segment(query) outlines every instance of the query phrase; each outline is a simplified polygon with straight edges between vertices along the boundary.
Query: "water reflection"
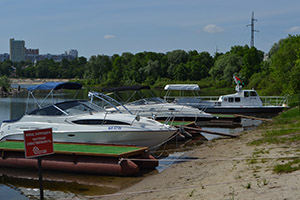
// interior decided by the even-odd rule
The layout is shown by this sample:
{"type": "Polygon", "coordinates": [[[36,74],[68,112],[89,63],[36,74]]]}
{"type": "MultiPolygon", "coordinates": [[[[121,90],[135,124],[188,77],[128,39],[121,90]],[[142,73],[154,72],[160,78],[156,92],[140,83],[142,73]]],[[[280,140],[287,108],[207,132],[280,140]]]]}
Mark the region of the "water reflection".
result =
{"type": "MultiPolygon", "coordinates": [[[[102,176],[94,175],[63,173],[59,172],[43,171],[43,184],[45,191],[45,195],[54,199],[59,199],[76,195],[77,196],[83,196],[87,195],[90,196],[107,194],[114,193],[123,189],[137,182],[142,180],[143,177],[124,177],[102,176]]],[[[14,189],[18,188],[18,191],[28,197],[33,196],[39,196],[39,190],[38,173],[34,171],[30,170],[21,169],[5,168],[0,168],[0,175],[2,182],[2,184],[14,186],[14,189]]]]}

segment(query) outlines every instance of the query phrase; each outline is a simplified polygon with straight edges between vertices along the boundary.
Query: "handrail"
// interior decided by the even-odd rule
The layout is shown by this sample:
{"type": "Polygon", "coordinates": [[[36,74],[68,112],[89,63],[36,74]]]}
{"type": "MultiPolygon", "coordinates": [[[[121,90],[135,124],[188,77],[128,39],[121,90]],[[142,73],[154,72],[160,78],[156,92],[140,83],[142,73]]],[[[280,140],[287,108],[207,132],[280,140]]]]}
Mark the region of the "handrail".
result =
{"type": "Polygon", "coordinates": [[[119,109],[112,103],[110,102],[114,102],[121,106],[128,112],[131,114],[133,114],[129,109],[122,104],[113,98],[108,96],[109,95],[102,94],[104,93],[99,93],[94,91],[90,91],[88,94],[89,97],[91,97],[91,101],[92,103],[93,99],[94,96],[103,101],[107,103],[113,107],[118,111],[121,113],[120,109],[119,109]],[[106,98],[109,100],[104,99],[106,98]]]}
{"type": "MultiPolygon", "coordinates": [[[[288,95],[284,96],[260,96],[260,97],[262,100],[264,106],[268,105],[281,106],[287,106],[288,104],[288,95]]],[[[196,98],[200,100],[201,101],[207,101],[205,102],[213,101],[217,101],[219,98],[219,96],[196,96],[198,97],[188,96],[183,97],[177,96],[170,96],[166,97],[167,96],[163,97],[169,102],[173,100],[174,103],[180,99],[192,99],[196,98]]],[[[189,105],[197,105],[197,102],[189,102],[189,105]]]]}
{"type": "Polygon", "coordinates": [[[282,106],[286,105],[287,107],[288,103],[288,95],[284,96],[260,96],[263,102],[263,105],[269,105],[282,106]]]}

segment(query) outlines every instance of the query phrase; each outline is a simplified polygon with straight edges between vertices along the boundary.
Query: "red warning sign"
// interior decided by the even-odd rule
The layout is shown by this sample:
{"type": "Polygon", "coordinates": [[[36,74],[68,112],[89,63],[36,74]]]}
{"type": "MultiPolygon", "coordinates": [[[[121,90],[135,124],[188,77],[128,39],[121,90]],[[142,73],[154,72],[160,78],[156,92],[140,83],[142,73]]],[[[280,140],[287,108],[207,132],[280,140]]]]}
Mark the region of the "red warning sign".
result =
{"type": "Polygon", "coordinates": [[[52,129],[50,128],[48,129],[44,129],[34,130],[24,131],[25,154],[25,157],[28,158],[36,157],[46,155],[52,154],[54,153],[53,146],[53,142],[52,129]]]}

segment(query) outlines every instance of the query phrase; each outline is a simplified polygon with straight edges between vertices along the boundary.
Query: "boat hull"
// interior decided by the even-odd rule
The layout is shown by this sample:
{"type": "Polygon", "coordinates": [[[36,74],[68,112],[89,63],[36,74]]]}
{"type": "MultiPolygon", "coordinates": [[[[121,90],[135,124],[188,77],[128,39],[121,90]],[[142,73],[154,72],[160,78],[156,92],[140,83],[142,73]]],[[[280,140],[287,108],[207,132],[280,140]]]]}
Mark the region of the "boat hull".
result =
{"type": "MultiPolygon", "coordinates": [[[[53,138],[54,142],[80,143],[110,144],[131,145],[139,146],[148,147],[153,147],[164,142],[161,141],[167,141],[168,139],[175,131],[140,131],[132,132],[134,131],[128,132],[121,131],[107,132],[66,132],[53,132],[53,138]]],[[[2,141],[9,140],[23,140],[24,138],[23,133],[13,133],[15,134],[10,134],[3,138],[2,137],[2,141]]]]}
{"type": "Polygon", "coordinates": [[[69,116],[49,116],[27,115],[23,116],[20,120],[11,122],[2,123],[1,127],[0,140],[24,140],[24,131],[41,129],[52,128],[53,138],[54,142],[86,143],[107,144],[114,144],[131,145],[147,147],[152,147],[161,144],[167,140],[178,129],[147,118],[140,117],[140,119],[136,119],[133,115],[105,113],[97,113],[92,115],[88,114],[69,116]],[[102,123],[103,120],[96,124],[91,124],[90,122],[98,121],[100,119],[104,119],[112,123],[102,123]],[[83,122],[89,122],[87,123],[81,123],[83,122]]]}
{"type": "Polygon", "coordinates": [[[273,106],[275,107],[197,107],[201,110],[203,110],[208,113],[212,113],[221,114],[219,113],[228,114],[258,114],[263,115],[263,114],[267,115],[272,114],[277,114],[283,110],[285,108],[283,107],[279,107],[273,106]]]}
{"type": "MultiPolygon", "coordinates": [[[[164,104],[151,104],[139,106],[135,106],[127,105],[126,107],[135,114],[137,114],[144,117],[151,118],[161,121],[169,120],[182,121],[208,121],[213,119],[214,117],[210,114],[200,111],[196,108],[188,106],[183,105],[179,105],[171,103],[166,103],[164,104]]],[[[122,109],[121,107],[120,110],[122,109]]]]}

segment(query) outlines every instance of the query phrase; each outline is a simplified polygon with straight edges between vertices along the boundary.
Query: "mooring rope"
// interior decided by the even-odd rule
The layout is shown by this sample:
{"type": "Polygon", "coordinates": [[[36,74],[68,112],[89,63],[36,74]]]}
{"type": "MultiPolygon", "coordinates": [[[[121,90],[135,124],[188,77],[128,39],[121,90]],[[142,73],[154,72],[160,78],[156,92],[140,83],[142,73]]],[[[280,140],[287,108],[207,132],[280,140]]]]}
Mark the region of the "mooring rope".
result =
{"type": "MultiPolygon", "coordinates": [[[[267,159],[271,159],[269,160],[276,159],[285,159],[300,158],[300,156],[277,156],[273,157],[255,157],[237,158],[217,158],[219,157],[211,158],[213,157],[207,158],[206,157],[200,158],[196,157],[192,158],[187,158],[169,159],[162,159],[158,161],[161,162],[171,162],[169,161],[181,162],[190,161],[188,162],[195,161],[193,162],[202,161],[238,161],[242,161],[246,160],[246,161],[254,159],[258,160],[267,159]]],[[[153,160],[149,159],[130,158],[122,158],[122,160],[139,161],[146,161],[153,162],[153,160]]]]}

